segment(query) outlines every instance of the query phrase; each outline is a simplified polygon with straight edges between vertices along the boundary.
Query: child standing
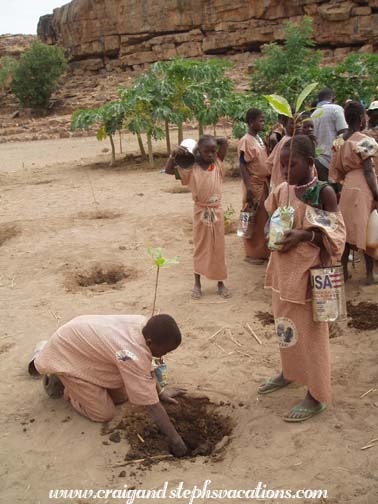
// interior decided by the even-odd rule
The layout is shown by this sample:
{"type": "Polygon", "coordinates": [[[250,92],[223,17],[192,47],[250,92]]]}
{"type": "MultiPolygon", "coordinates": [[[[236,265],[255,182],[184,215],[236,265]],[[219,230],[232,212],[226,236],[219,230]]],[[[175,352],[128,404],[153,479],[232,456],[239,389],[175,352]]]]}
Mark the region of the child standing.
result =
{"type": "Polygon", "coordinates": [[[294,122],[293,118],[288,117],[284,115],[283,122],[285,129],[285,134],[282,138],[276,145],[269,156],[267,160],[267,168],[269,173],[271,177],[270,182],[270,188],[272,192],[278,185],[282,183],[285,179],[282,168],[280,162],[280,158],[281,150],[286,141],[291,138],[294,132],[294,122]]]}
{"type": "Polygon", "coordinates": [[[246,115],[246,122],[248,126],[248,133],[241,138],[238,144],[238,156],[243,186],[243,208],[247,208],[257,204],[256,219],[254,225],[252,238],[244,240],[245,253],[246,255],[245,260],[252,264],[263,264],[265,259],[269,256],[264,230],[268,217],[264,204],[269,192],[269,174],[266,163],[267,161],[267,152],[263,141],[257,133],[263,131],[265,123],[263,112],[255,108],[251,108],[246,115]]]}
{"type": "Polygon", "coordinates": [[[201,275],[218,282],[218,294],[225,298],[230,297],[230,292],[225,286],[223,281],[227,278],[227,270],[225,260],[224,214],[221,202],[223,178],[222,165],[227,152],[227,138],[218,138],[208,135],[203,135],[199,140],[194,165],[189,169],[184,169],[177,166],[175,162],[175,155],[186,153],[182,147],[178,147],[171,155],[165,169],[166,173],[173,174],[178,171],[182,184],[188,186],[191,191],[194,203],[193,220],[193,240],[194,284],[191,296],[198,300],[201,296],[201,275]]]}
{"type": "Polygon", "coordinates": [[[334,182],[343,183],[340,200],[340,208],[345,221],[347,233],[347,242],[343,256],[344,276],[346,281],[348,277],[348,259],[351,248],[363,250],[365,259],[367,280],[368,284],[378,283],[378,279],[373,277],[374,259],[378,261],[378,250],[369,248],[366,245],[368,219],[372,210],[378,207],[378,190],[377,175],[373,165],[378,156],[378,145],[374,139],[362,133],[366,125],[364,108],[359,102],[351,101],[345,106],[345,118],[349,127],[348,131],[338,137],[334,143],[334,152],[331,159],[329,176],[334,182]]]}
{"type": "Polygon", "coordinates": [[[328,266],[340,260],[345,242],[345,228],[333,189],[313,176],[312,167],[314,162],[315,152],[314,144],[308,136],[300,135],[293,138],[291,167],[289,172],[290,141],[285,143],[281,150],[280,159],[284,174],[288,181],[280,184],[268,198],[265,205],[270,216],[278,207],[287,206],[289,197],[291,206],[295,209],[293,229],[285,233],[284,238],[279,244],[282,248],[271,253],[266,279],[266,287],[272,289],[272,298],[275,326],[280,348],[282,371],[279,375],[259,387],[259,394],[267,394],[287,386],[290,382],[295,381],[306,385],[308,390],[305,398],[284,416],[286,422],[301,422],[324,410],[331,399],[329,334],[327,322],[313,322],[310,279],[310,269],[319,265],[328,266]]]}

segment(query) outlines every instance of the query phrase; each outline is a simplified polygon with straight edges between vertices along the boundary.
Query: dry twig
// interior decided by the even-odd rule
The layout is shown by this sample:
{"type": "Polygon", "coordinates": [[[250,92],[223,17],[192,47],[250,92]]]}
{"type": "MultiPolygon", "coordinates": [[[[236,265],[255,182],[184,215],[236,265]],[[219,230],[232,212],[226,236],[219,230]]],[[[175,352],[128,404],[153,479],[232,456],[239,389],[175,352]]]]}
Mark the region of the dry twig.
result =
{"type": "Polygon", "coordinates": [[[262,345],[262,341],[260,339],[256,334],[248,323],[246,323],[246,327],[257,342],[261,345],[262,345]]]}
{"type": "Polygon", "coordinates": [[[123,467],[135,463],[141,463],[146,461],[155,460],[161,460],[174,457],[170,454],[165,454],[163,455],[157,455],[140,459],[138,459],[130,460],[124,463],[120,464],[116,464],[112,466],[112,468],[123,467]]]}

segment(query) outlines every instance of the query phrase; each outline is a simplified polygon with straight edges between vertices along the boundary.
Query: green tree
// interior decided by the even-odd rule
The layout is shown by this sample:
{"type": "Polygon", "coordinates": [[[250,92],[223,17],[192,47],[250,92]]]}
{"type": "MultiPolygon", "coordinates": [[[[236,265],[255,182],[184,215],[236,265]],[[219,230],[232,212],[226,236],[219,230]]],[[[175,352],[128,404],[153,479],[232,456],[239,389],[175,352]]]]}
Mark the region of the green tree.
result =
{"type": "Polygon", "coordinates": [[[14,72],[17,66],[17,61],[13,58],[7,56],[3,56],[5,57],[0,58],[0,90],[4,91],[10,87],[14,72]]]}
{"type": "Polygon", "coordinates": [[[378,83],[377,79],[378,63],[378,54],[355,54],[348,56],[340,63],[333,67],[323,67],[320,71],[319,77],[321,84],[334,90],[336,94],[337,103],[344,103],[348,99],[362,101],[366,106],[378,96],[378,83]]]}
{"type": "Polygon", "coordinates": [[[95,124],[99,127],[96,136],[98,140],[103,140],[108,137],[111,145],[111,167],[115,162],[115,155],[114,134],[122,129],[125,113],[123,103],[116,101],[108,103],[97,109],[89,110],[81,110],[75,111],[72,117],[71,126],[71,130],[80,129],[88,129],[95,124]]]}
{"type": "Polygon", "coordinates": [[[317,79],[320,70],[321,52],[312,50],[315,44],[312,38],[313,32],[313,25],[312,18],[305,16],[298,25],[288,21],[285,26],[285,40],[283,45],[281,46],[274,42],[264,47],[262,57],[256,61],[253,75],[251,81],[251,89],[254,94],[285,94],[289,102],[293,102],[295,98],[306,85],[317,79]]]}
{"type": "Polygon", "coordinates": [[[24,52],[14,72],[11,88],[13,92],[17,97],[23,107],[30,107],[35,109],[42,108],[47,108],[51,95],[57,88],[57,83],[59,78],[65,70],[67,65],[63,49],[55,46],[46,45],[40,42],[33,42],[30,48],[24,52]]]}

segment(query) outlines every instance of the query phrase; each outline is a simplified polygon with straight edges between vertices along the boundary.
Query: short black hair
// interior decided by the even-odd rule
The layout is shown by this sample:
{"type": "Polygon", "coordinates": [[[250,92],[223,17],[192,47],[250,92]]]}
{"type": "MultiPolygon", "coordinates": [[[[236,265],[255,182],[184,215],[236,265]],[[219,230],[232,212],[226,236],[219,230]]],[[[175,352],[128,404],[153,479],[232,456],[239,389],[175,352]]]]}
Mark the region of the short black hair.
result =
{"type": "Polygon", "coordinates": [[[361,118],[365,115],[365,109],[363,105],[359,102],[353,100],[348,102],[344,109],[344,113],[345,119],[348,124],[348,126],[350,126],[354,125],[359,122],[361,118]]]}
{"type": "Polygon", "coordinates": [[[283,149],[289,149],[291,144],[293,153],[297,153],[302,156],[306,158],[315,158],[315,142],[310,136],[306,135],[296,135],[290,139],[284,144],[283,149]]]}
{"type": "Polygon", "coordinates": [[[329,88],[323,88],[318,94],[318,102],[329,100],[334,98],[335,96],[335,94],[333,90],[329,88]]]}
{"type": "Polygon", "coordinates": [[[216,145],[216,139],[214,136],[205,134],[200,137],[198,142],[198,146],[204,145],[210,143],[215,143],[216,145]]]}
{"type": "Polygon", "coordinates": [[[143,335],[151,340],[151,341],[160,346],[169,346],[177,348],[181,343],[182,339],[180,330],[175,320],[170,315],[164,314],[160,314],[151,317],[143,329],[143,335]]]}
{"type": "Polygon", "coordinates": [[[254,121],[259,117],[263,115],[263,111],[259,110],[261,109],[254,108],[252,108],[248,110],[245,117],[245,121],[248,125],[249,124],[254,121]]]}

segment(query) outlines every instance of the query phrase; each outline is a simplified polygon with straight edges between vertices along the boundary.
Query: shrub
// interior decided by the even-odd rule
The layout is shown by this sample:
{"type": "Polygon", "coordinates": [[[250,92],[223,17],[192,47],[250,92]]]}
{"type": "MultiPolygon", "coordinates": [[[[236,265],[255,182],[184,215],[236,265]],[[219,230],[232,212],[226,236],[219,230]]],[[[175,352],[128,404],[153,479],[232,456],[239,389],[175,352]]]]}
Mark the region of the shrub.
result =
{"type": "Polygon", "coordinates": [[[317,80],[320,68],[321,55],[319,51],[313,51],[315,44],[312,39],[313,29],[313,23],[312,18],[305,16],[299,26],[291,22],[287,22],[285,26],[285,43],[281,46],[276,43],[271,43],[263,48],[263,55],[255,64],[255,68],[251,82],[251,91],[257,94],[284,94],[291,103],[304,87],[312,81],[317,80]]]}
{"type": "Polygon", "coordinates": [[[59,78],[65,70],[67,65],[64,55],[63,49],[55,46],[49,46],[35,41],[31,46],[22,56],[18,65],[15,70],[11,87],[23,107],[40,108],[47,108],[51,94],[57,89],[57,82],[59,78]]]}
{"type": "Polygon", "coordinates": [[[14,72],[17,66],[17,61],[13,58],[7,56],[3,56],[5,57],[0,58],[0,89],[5,90],[9,88],[13,77],[14,72]]]}

